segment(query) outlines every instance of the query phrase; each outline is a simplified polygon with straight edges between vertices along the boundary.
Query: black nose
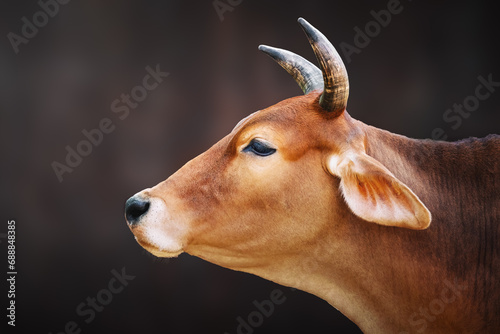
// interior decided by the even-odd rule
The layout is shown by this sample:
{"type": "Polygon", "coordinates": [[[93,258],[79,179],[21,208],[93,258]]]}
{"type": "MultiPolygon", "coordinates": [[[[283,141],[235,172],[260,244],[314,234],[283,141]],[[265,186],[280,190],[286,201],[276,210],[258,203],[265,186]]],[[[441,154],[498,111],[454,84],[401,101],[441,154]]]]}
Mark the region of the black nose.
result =
{"type": "Polygon", "coordinates": [[[126,201],[125,206],[125,214],[126,218],[130,225],[134,225],[138,223],[140,219],[140,217],[144,215],[148,210],[150,205],[150,202],[135,196],[133,196],[126,201]]]}

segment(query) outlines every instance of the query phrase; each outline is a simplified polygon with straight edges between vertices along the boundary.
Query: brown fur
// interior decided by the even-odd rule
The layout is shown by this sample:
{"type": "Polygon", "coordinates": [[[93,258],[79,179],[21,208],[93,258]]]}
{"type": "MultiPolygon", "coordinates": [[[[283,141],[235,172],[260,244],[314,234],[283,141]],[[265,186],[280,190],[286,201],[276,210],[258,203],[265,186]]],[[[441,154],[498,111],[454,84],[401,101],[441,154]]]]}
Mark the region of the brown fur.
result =
{"type": "MultiPolygon", "coordinates": [[[[416,332],[424,327],[421,317],[411,318],[422,307],[427,307],[446,290],[448,281],[466,288],[433,320],[425,320],[425,331],[444,333],[456,332],[469,333],[482,332],[497,333],[500,329],[500,299],[499,226],[500,188],[499,171],[500,139],[496,136],[453,143],[414,140],[371,127],[353,119],[345,112],[338,117],[325,113],[318,105],[319,92],[286,100],[253,115],[206,152],[189,162],[167,180],[143,192],[144,197],[163,199],[173,220],[164,224],[178,224],[188,231],[182,242],[184,251],[222,266],[255,274],[278,283],[313,293],[336,307],[368,333],[416,332]],[[327,158],[333,155],[345,157],[349,152],[364,154],[380,163],[392,174],[381,172],[381,181],[362,186],[362,176],[358,176],[360,198],[374,199],[373,194],[379,194],[377,201],[389,201],[387,209],[398,204],[409,210],[423,210],[398,190],[389,190],[393,181],[406,185],[431,212],[433,219],[429,229],[419,230],[377,224],[361,219],[348,207],[340,189],[342,176],[331,175],[327,158]],[[277,153],[267,157],[260,157],[241,151],[254,137],[265,139],[277,148],[277,153]]],[[[143,234],[137,233],[138,242],[148,243],[143,234]]],[[[356,187],[356,182],[351,182],[349,187],[356,187]]],[[[140,224],[131,231],[142,229],[140,224]]]]}

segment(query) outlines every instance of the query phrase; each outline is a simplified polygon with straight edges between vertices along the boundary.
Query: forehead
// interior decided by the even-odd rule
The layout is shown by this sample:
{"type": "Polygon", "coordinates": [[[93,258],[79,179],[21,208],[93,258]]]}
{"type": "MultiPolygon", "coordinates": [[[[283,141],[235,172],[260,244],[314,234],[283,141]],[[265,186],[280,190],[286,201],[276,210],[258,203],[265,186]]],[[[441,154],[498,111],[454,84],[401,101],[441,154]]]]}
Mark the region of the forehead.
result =
{"type": "Polygon", "coordinates": [[[278,103],[270,107],[256,112],[248,116],[239,122],[228,137],[229,143],[229,151],[233,153],[237,152],[236,148],[249,143],[249,141],[255,138],[259,138],[270,141],[274,145],[278,146],[282,155],[288,160],[296,160],[308,151],[323,147],[324,145],[324,135],[330,131],[323,131],[329,120],[329,116],[322,110],[317,101],[320,94],[315,92],[307,95],[291,98],[278,103]],[[322,128],[322,132],[317,130],[322,128]]]}
{"type": "Polygon", "coordinates": [[[319,94],[311,94],[292,98],[280,102],[268,108],[255,112],[244,118],[239,122],[232,131],[237,136],[246,131],[263,126],[281,129],[280,128],[288,129],[295,126],[299,126],[304,129],[312,122],[317,122],[322,118],[322,114],[318,108],[316,101],[319,94]]]}
{"type": "Polygon", "coordinates": [[[238,122],[231,132],[233,132],[237,129],[248,120],[254,116],[255,114],[259,112],[260,111],[255,111],[257,112],[254,112],[242,119],[238,122]]]}

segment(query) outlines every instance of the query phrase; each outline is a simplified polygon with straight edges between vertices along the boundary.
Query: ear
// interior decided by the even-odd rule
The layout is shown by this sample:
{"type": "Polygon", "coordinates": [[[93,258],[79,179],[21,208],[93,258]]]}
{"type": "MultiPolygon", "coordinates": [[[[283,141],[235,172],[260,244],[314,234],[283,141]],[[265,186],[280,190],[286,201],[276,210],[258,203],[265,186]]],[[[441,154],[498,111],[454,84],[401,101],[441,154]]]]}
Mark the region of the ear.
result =
{"type": "Polygon", "coordinates": [[[364,220],[382,225],[408,228],[417,230],[426,229],[431,221],[431,215],[429,211],[416,195],[404,184],[400,181],[384,166],[380,162],[364,153],[351,152],[341,155],[333,155],[328,158],[327,168],[331,174],[338,176],[341,180],[341,190],[346,201],[353,213],[364,220]]]}

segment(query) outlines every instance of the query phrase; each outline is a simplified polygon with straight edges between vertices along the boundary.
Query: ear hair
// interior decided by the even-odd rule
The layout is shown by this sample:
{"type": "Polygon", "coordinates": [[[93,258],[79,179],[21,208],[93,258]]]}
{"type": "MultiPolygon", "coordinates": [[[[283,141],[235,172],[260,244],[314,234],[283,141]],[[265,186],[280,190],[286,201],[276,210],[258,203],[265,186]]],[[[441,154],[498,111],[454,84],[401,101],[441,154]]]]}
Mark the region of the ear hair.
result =
{"type": "Polygon", "coordinates": [[[364,153],[349,152],[342,155],[332,155],[328,158],[327,167],[330,173],[341,178],[340,187],[346,202],[353,213],[364,220],[382,225],[400,227],[419,230],[428,228],[432,219],[429,211],[412,190],[399,180],[383,165],[378,161],[364,153]]]}

